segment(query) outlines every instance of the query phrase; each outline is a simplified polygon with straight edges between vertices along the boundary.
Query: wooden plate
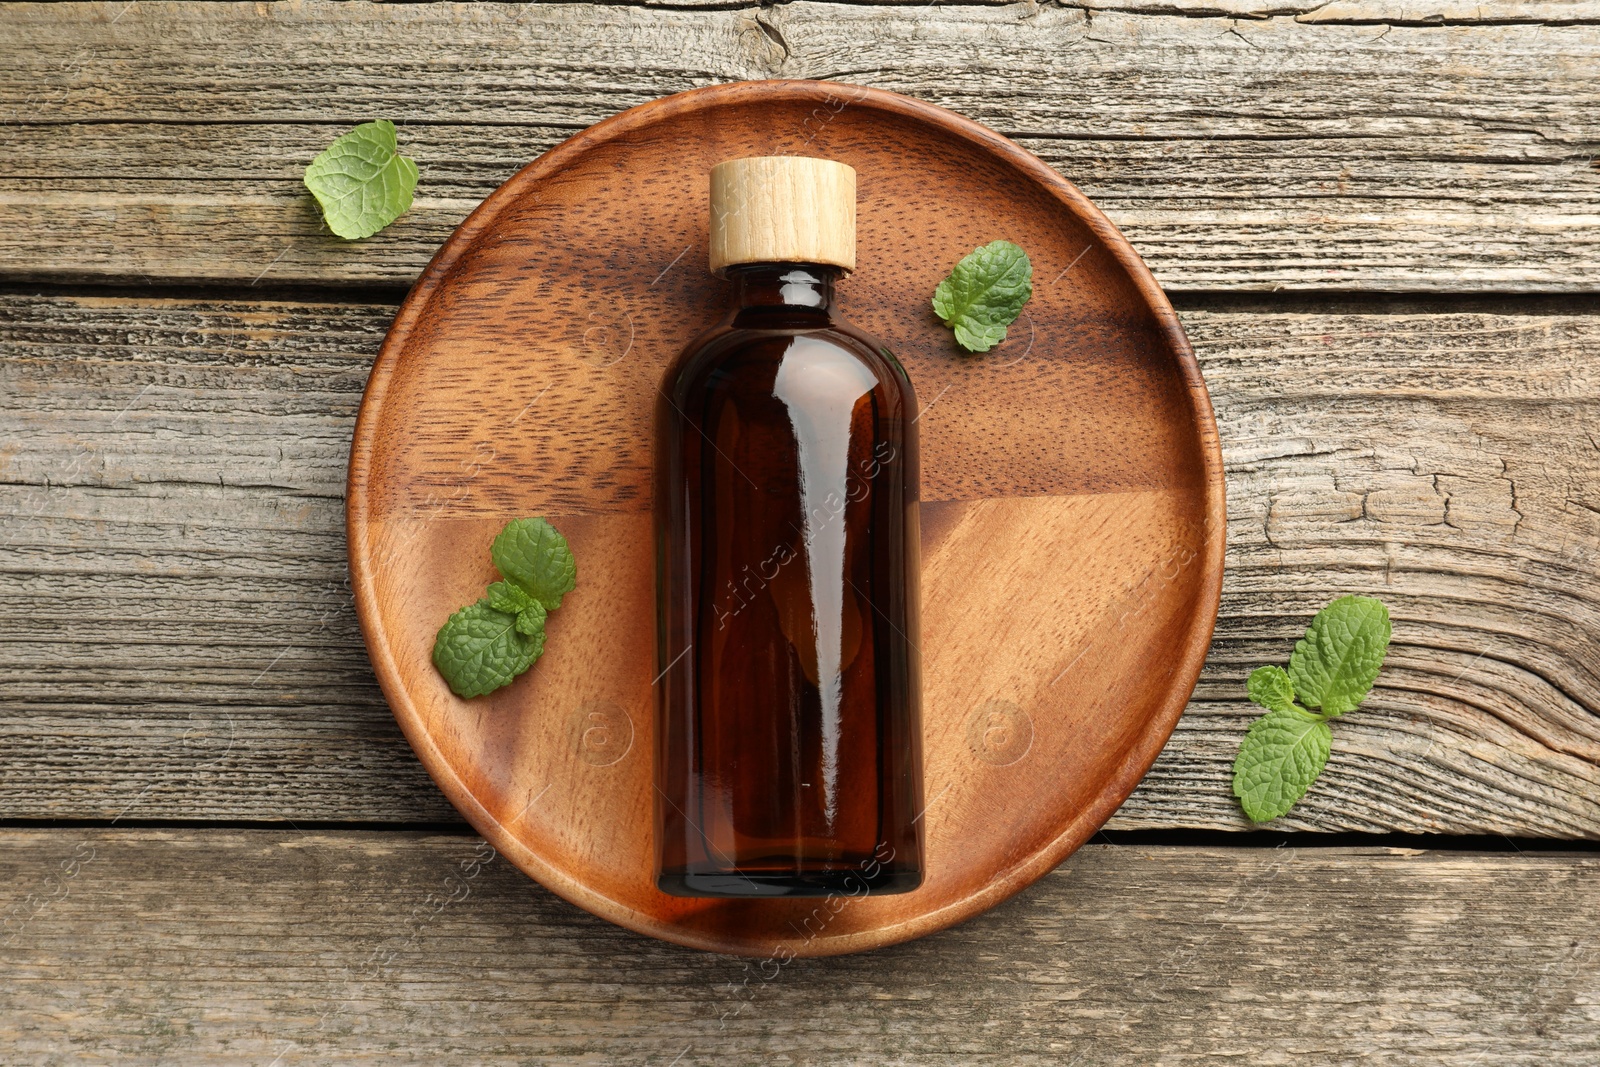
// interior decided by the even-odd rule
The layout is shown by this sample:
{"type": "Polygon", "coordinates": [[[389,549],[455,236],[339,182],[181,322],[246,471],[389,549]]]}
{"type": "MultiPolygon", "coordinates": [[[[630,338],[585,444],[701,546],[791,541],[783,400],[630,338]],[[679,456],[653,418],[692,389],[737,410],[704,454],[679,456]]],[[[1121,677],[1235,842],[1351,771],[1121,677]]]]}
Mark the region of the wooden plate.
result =
{"type": "Polygon", "coordinates": [[[1017,145],[953,113],[884,91],[818,82],[759,82],[703,88],[632,109],[584,131],[530,164],[489,197],[442,247],[401,308],[371,375],[355,434],[348,486],[348,536],[357,607],[375,670],[399,723],[428,771],[471,824],[523,871],[574,903],[633,930],[703,949],[779,958],[852,952],[905,940],[961,921],[1004,899],[1054,867],[1109,817],[1156,758],[1196,682],[1215,621],[1223,563],[1224,487],[1213,415],[1193,354],[1163,293],[1116,228],[1070,184],[1017,145]],[[830,156],[859,172],[859,271],[840,285],[840,314],[887,341],[906,365],[922,406],[926,883],[910,895],[828,900],[699,900],[668,897],[653,888],[651,835],[654,635],[650,494],[652,400],[665,362],[724,311],[727,288],[707,273],[707,170],[724,158],[789,153],[830,156]],[[436,628],[494,578],[487,546],[507,519],[546,515],[568,536],[579,565],[579,587],[550,619],[546,654],[530,673],[487,699],[455,699],[429,662],[436,628]],[[1036,294],[1002,346],[983,356],[962,356],[928,307],[936,283],[972,248],[1003,236],[1024,246],[1035,265],[1036,294]]]}

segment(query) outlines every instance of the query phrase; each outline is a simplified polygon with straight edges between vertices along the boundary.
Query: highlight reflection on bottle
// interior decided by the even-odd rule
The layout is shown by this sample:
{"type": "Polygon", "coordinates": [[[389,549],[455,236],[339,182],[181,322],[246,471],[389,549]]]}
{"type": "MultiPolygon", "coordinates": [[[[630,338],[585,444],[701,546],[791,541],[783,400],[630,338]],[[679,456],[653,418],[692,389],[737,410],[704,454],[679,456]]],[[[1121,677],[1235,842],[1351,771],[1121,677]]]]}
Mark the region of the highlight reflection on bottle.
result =
{"type": "Polygon", "coordinates": [[[902,892],[920,885],[922,869],[918,615],[918,469],[914,393],[902,367],[881,343],[832,316],[833,284],[854,262],[854,172],[840,163],[796,157],[765,157],[724,163],[712,171],[712,268],[735,283],[735,308],[723,323],[691,344],[666,372],[656,409],[658,680],[656,835],[659,888],[689,896],[771,896],[902,892]]]}

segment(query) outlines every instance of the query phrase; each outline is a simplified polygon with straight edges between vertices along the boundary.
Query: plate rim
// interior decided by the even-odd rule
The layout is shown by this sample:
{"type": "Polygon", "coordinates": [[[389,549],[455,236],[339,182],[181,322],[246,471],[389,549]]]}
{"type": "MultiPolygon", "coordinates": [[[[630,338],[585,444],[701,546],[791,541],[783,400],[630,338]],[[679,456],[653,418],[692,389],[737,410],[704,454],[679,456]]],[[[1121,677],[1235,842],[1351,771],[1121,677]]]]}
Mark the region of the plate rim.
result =
{"type": "Polygon", "coordinates": [[[1213,637],[1223,578],[1226,529],[1225,476],[1214,412],[1193,349],[1163,289],[1119,229],[1074,184],[1011,139],[942,107],[883,89],[830,81],[786,79],[721,83],[666,96],[617,113],[573,135],[517,171],[473,210],[436,252],[403,301],[371,367],[354,427],[346,484],[347,551],[354,604],[371,664],[393,716],[430,777],[471,826],[525,874],[576,906],[640,934],[702,950],[758,958],[771,955],[766,948],[700,933],[657,919],[603,893],[544,859],[485,809],[439,751],[409,695],[394,658],[378,607],[368,542],[368,476],[385,398],[395,366],[419,319],[460,258],[499,214],[531,187],[594,147],[701,108],[774,100],[827,105],[844,98],[849,106],[866,106],[938,127],[979,147],[1025,173],[1083,222],[1116,260],[1152,313],[1182,376],[1197,431],[1204,499],[1197,616],[1178,654],[1167,695],[1134,738],[1103,789],[1050,839],[1000,878],[943,906],[886,924],[788,946],[792,957],[823,957],[885,947],[941,930],[976,916],[1023,890],[1066,860],[1123,804],[1165,747],[1197,683],[1213,637]]]}

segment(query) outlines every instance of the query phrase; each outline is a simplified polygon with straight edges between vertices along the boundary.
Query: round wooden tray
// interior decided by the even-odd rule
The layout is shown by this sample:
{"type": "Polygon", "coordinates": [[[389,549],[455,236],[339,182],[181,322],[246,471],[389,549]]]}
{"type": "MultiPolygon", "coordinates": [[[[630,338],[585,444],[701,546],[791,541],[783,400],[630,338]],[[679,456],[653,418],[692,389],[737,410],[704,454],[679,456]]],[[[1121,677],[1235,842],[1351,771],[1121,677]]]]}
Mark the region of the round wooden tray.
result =
{"type": "Polygon", "coordinates": [[[372,372],[355,432],[348,487],[348,535],[356,604],[375,670],[398,721],[426,768],[471,824],[523,871],[572,902],[633,930],[704,949],[777,958],[843,953],[899,942],[975,916],[1048,872],[1101,825],[1133,789],[1168,737],[1199,675],[1217,611],[1223,562],[1225,488],[1212,411],[1193,354],[1162,291],[1117,229],[1074,187],[1016,144],[953,113],[884,91],[820,82],[760,82],[702,88],[632,109],[582,132],[530,164],[490,196],[442,247],[401,308],[372,372]],[[859,172],[859,271],[839,285],[840,314],[886,341],[906,365],[921,404],[926,880],[913,894],[826,900],[700,900],[669,897],[654,889],[651,828],[655,659],[650,471],[652,402],[666,361],[725,310],[727,286],[707,273],[707,171],[732,157],[790,153],[829,156],[859,172]],[[454,698],[429,661],[436,628],[494,578],[488,543],[510,517],[546,515],[569,537],[580,570],[577,589],[550,619],[545,656],[512,686],[472,702],[454,698]],[[1023,245],[1034,263],[1036,293],[1004,344],[983,356],[963,356],[928,307],[935,285],[966,252],[1001,236],[1023,245]]]}

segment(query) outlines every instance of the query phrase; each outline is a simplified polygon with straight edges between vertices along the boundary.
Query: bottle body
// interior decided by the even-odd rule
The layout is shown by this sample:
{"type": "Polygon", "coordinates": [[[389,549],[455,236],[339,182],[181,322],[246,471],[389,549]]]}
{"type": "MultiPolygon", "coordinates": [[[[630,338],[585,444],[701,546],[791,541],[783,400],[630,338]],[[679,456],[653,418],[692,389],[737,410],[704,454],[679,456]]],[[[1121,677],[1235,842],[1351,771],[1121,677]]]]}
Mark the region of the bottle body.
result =
{"type": "Polygon", "coordinates": [[[739,288],[739,306],[726,322],[692,344],[668,370],[656,405],[656,494],[658,652],[655,828],[660,889],[689,896],[778,896],[900,892],[920,884],[922,869],[916,406],[906,373],[880,343],[831,317],[833,268],[763,263],[730,271],[739,288]]]}

